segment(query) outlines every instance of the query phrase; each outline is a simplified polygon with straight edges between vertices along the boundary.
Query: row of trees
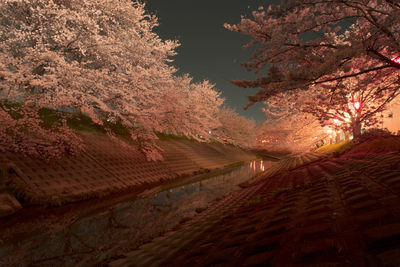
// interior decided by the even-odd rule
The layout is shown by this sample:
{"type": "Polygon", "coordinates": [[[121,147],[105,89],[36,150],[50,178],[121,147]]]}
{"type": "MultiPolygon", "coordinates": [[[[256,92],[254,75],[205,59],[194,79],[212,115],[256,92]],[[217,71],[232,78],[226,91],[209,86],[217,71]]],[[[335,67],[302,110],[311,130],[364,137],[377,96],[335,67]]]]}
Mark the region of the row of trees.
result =
{"type": "MultiPolygon", "coordinates": [[[[174,40],[162,40],[153,30],[158,24],[156,17],[147,13],[143,4],[137,1],[125,0],[95,0],[89,1],[67,0],[7,0],[0,2],[0,150],[19,152],[37,157],[55,157],[67,153],[75,153],[84,148],[78,135],[67,127],[67,119],[75,113],[83,113],[99,124],[107,121],[120,123],[130,132],[132,139],[136,140],[141,150],[151,159],[160,158],[155,142],[156,138],[155,131],[169,132],[207,139],[211,137],[210,130],[229,128],[222,106],[224,101],[209,81],[198,83],[193,82],[189,75],[178,76],[170,58],[176,54],[175,50],[180,44],[174,40]],[[42,127],[38,113],[42,108],[46,108],[59,111],[60,123],[51,127],[42,127]]],[[[108,129],[109,136],[114,134],[108,129]]]]}
{"type": "Polygon", "coordinates": [[[257,145],[270,149],[286,149],[294,151],[302,151],[307,150],[315,145],[319,140],[324,139],[328,136],[324,127],[320,125],[316,117],[312,114],[308,114],[302,111],[304,103],[309,100],[309,95],[303,91],[295,94],[280,93],[269,98],[269,100],[265,102],[265,106],[262,110],[267,118],[267,120],[257,128],[257,145]]]}
{"type": "MultiPolygon", "coordinates": [[[[254,47],[253,54],[243,66],[248,70],[257,72],[260,76],[254,80],[234,80],[233,83],[244,88],[259,88],[259,93],[249,97],[249,106],[257,102],[266,102],[266,116],[269,116],[286,111],[297,116],[311,115],[320,122],[320,130],[325,126],[350,133],[358,138],[362,126],[367,127],[376,125],[382,118],[382,113],[400,94],[400,3],[392,0],[364,0],[360,1],[344,0],[285,0],[279,5],[270,5],[266,10],[262,7],[252,12],[252,18],[243,17],[238,25],[224,25],[230,30],[251,36],[251,41],[244,48],[254,47]]],[[[309,125],[308,118],[300,121],[303,126],[309,125]]]]}
{"type": "Polygon", "coordinates": [[[255,121],[247,119],[244,117],[238,114],[233,110],[229,108],[222,108],[219,113],[218,117],[221,125],[213,130],[213,136],[219,140],[233,144],[239,146],[247,148],[251,148],[253,146],[256,135],[256,130],[259,126],[257,125],[255,121]]]}

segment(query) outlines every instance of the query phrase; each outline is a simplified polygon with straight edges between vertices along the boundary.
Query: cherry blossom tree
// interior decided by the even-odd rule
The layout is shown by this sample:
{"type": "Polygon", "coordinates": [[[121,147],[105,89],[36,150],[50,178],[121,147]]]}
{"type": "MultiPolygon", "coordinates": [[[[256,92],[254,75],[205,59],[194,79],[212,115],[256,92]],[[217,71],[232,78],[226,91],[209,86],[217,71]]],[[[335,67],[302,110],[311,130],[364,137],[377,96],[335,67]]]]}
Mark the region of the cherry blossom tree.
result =
{"type": "Polygon", "coordinates": [[[164,114],[162,118],[157,120],[158,126],[153,128],[159,131],[170,132],[176,134],[181,134],[192,137],[198,140],[208,140],[211,136],[209,131],[220,126],[218,116],[220,108],[224,101],[220,93],[215,89],[215,85],[207,81],[194,83],[191,77],[187,74],[180,77],[175,77],[175,85],[164,96],[159,105],[162,113],[164,114]]]}
{"type": "Polygon", "coordinates": [[[266,149],[275,150],[280,149],[289,150],[295,152],[308,150],[314,148],[317,143],[321,140],[326,139],[328,135],[325,128],[321,126],[317,118],[311,114],[307,114],[301,111],[301,106],[296,104],[289,109],[289,104],[293,103],[287,100],[295,96],[292,94],[284,97],[285,94],[272,96],[267,102],[266,106],[263,110],[268,119],[257,129],[257,145],[266,149]],[[273,102],[286,102],[284,101],[290,102],[285,106],[283,103],[282,107],[288,107],[288,108],[276,108],[273,102]]]}
{"type": "Polygon", "coordinates": [[[86,1],[70,0],[7,0],[0,3],[0,109],[2,116],[0,150],[20,152],[33,156],[46,155],[51,157],[72,151],[76,152],[83,147],[78,135],[67,127],[66,120],[75,113],[82,113],[87,115],[96,123],[104,126],[112,139],[121,142],[103,122],[120,123],[128,130],[140,149],[151,159],[159,159],[161,155],[157,150],[155,131],[169,131],[209,139],[208,130],[219,126],[217,115],[223,100],[212,84],[207,81],[195,84],[189,76],[176,77],[176,69],[172,66],[170,57],[176,55],[175,48],[180,45],[177,41],[161,40],[153,30],[158,24],[156,17],[146,13],[144,4],[138,1],[124,0],[98,0],[86,1]],[[61,123],[49,128],[41,127],[38,112],[42,107],[58,111],[61,123]],[[18,116],[11,116],[13,104],[20,105],[18,116]],[[33,152],[40,147],[39,152],[33,152]]]}
{"type": "MultiPolygon", "coordinates": [[[[361,127],[366,128],[376,126],[382,121],[382,114],[394,100],[398,99],[400,92],[400,76],[393,74],[393,70],[388,69],[377,72],[371,72],[346,79],[313,86],[310,92],[314,97],[305,101],[301,111],[312,114],[318,118],[322,126],[329,126],[333,129],[351,133],[356,139],[361,133],[361,127]]],[[[347,74],[342,72],[337,74],[343,76],[347,74]]],[[[361,63],[368,66],[372,63],[361,63]]]]}
{"type": "Polygon", "coordinates": [[[221,124],[220,127],[213,129],[212,132],[217,140],[224,140],[235,145],[245,148],[250,148],[254,145],[254,141],[256,136],[256,124],[254,120],[247,119],[236,112],[232,109],[225,107],[220,109],[218,116],[218,118],[221,124]]]}
{"type": "Polygon", "coordinates": [[[86,113],[97,123],[101,124],[105,118],[111,121],[120,120],[132,133],[132,137],[139,140],[148,140],[154,137],[153,131],[154,120],[159,114],[157,107],[162,98],[162,90],[171,86],[172,75],[176,70],[167,64],[170,56],[176,55],[174,50],[179,44],[175,41],[162,41],[152,30],[157,24],[157,18],[144,12],[144,4],[127,0],[116,1],[112,0],[75,1],[49,0],[7,0],[0,3],[0,63],[0,77],[1,99],[16,103],[29,103],[37,109],[43,107],[56,110],[67,106],[73,111],[86,113]]]}
{"type": "Polygon", "coordinates": [[[214,90],[213,91],[214,85],[207,81],[199,83],[193,83],[189,98],[187,98],[188,103],[187,104],[186,116],[187,124],[186,128],[189,134],[193,136],[196,133],[201,136],[207,140],[209,140],[210,136],[209,131],[219,126],[218,115],[220,106],[224,103],[224,99],[220,97],[220,93],[214,90]]]}
{"type": "Polygon", "coordinates": [[[319,123],[315,114],[308,114],[303,112],[302,109],[304,105],[310,98],[310,94],[306,91],[298,90],[297,93],[292,92],[282,92],[270,97],[268,100],[264,101],[265,106],[262,110],[267,118],[267,120],[258,128],[257,139],[259,144],[263,147],[271,149],[278,148],[296,151],[306,150],[314,147],[317,142],[327,137],[326,131],[319,123]]]}
{"type": "MultiPolygon", "coordinates": [[[[329,127],[333,132],[338,131],[343,131],[348,137],[351,133],[355,138],[360,135],[362,126],[366,128],[376,126],[382,120],[382,114],[389,106],[392,102],[396,102],[400,93],[400,78],[393,69],[387,69],[386,70],[371,72],[345,79],[333,81],[322,84],[311,86],[309,90],[305,91],[300,89],[279,93],[272,96],[265,102],[266,106],[263,110],[267,117],[273,120],[285,120],[293,115],[300,115],[293,118],[300,117],[302,113],[311,115],[319,121],[322,127],[329,127]]],[[[366,62],[362,59],[357,60],[353,60],[354,66],[360,65],[371,66],[376,62],[366,62]]],[[[337,74],[343,76],[347,74],[342,72],[337,74]]],[[[308,124],[304,122],[303,125],[308,124]]]]}
{"type": "Polygon", "coordinates": [[[0,108],[0,152],[10,151],[24,154],[33,157],[47,160],[59,157],[64,154],[70,154],[74,155],[78,153],[82,146],[81,140],[71,129],[67,127],[65,121],[56,128],[46,128],[41,126],[42,121],[38,114],[38,110],[27,105],[20,107],[7,103],[3,103],[0,108]],[[16,117],[24,118],[18,120],[16,117]]]}
{"type": "Polygon", "coordinates": [[[264,103],[265,105],[262,109],[267,119],[258,129],[257,134],[257,142],[259,146],[268,149],[281,149],[295,151],[306,150],[312,148],[319,141],[328,137],[327,133],[319,123],[317,118],[311,114],[304,113],[302,109],[307,101],[311,98],[308,91],[297,90],[299,91],[282,92],[268,98],[264,103]]]}
{"type": "Polygon", "coordinates": [[[262,7],[252,12],[252,18],[243,17],[238,25],[225,25],[229,30],[248,35],[253,39],[244,48],[255,47],[253,54],[247,63],[243,64],[247,70],[262,74],[255,81],[241,80],[233,80],[234,84],[246,88],[251,87],[260,89],[256,95],[249,97],[250,105],[256,102],[263,101],[269,97],[283,91],[308,88],[309,86],[358,76],[365,73],[388,70],[400,71],[400,5],[398,1],[388,0],[367,0],[363,1],[343,0],[286,0],[280,5],[270,5],[266,10],[262,7]],[[372,60],[377,63],[373,65],[363,65],[357,68],[352,68],[352,59],[364,58],[366,63],[372,60]]]}

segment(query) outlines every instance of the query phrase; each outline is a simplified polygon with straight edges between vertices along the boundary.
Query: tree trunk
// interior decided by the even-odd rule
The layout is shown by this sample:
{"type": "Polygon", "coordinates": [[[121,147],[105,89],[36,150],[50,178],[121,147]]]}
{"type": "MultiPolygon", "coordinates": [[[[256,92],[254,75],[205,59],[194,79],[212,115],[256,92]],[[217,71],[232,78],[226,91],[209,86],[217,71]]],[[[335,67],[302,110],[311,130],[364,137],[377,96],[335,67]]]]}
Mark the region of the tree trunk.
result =
{"type": "Polygon", "coordinates": [[[346,131],[344,131],[345,139],[345,141],[348,141],[350,138],[350,136],[348,132],[346,131]]]}
{"type": "Polygon", "coordinates": [[[340,143],[340,135],[338,132],[335,137],[335,143],[337,143],[335,144],[340,143]]]}
{"type": "Polygon", "coordinates": [[[354,122],[352,126],[352,131],[354,139],[355,138],[359,137],[361,134],[361,125],[360,120],[359,122],[358,120],[354,122]]]}

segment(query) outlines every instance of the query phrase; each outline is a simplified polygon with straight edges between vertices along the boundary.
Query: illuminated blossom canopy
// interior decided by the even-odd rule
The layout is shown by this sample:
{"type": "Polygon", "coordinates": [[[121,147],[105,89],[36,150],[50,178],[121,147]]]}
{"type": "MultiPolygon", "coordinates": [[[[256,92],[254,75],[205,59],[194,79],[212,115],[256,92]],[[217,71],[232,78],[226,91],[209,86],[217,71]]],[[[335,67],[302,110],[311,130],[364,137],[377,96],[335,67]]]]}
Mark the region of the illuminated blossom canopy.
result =
{"type": "Polygon", "coordinates": [[[400,56],[396,57],[393,57],[391,60],[396,63],[400,64],[400,56]]]}
{"type": "Polygon", "coordinates": [[[262,141],[261,146],[268,149],[274,149],[279,148],[294,151],[302,151],[312,149],[321,140],[326,138],[327,134],[323,127],[319,122],[316,114],[303,112],[302,108],[310,98],[309,92],[298,90],[300,91],[282,92],[277,94],[264,101],[265,106],[262,109],[267,119],[257,130],[257,139],[262,141]]]}
{"type": "Polygon", "coordinates": [[[212,131],[214,137],[220,140],[227,140],[225,141],[241,147],[249,148],[253,146],[255,138],[256,132],[256,125],[255,121],[247,119],[239,114],[235,111],[229,108],[224,107],[220,109],[218,116],[220,124],[220,126],[216,128],[212,131]]]}
{"type": "Polygon", "coordinates": [[[349,78],[367,73],[389,69],[400,71],[400,2],[391,0],[368,0],[364,1],[342,0],[287,0],[278,5],[269,5],[267,9],[262,7],[252,12],[252,18],[242,17],[240,24],[224,26],[230,30],[251,36],[251,40],[244,48],[254,47],[253,54],[244,65],[247,70],[256,72],[260,76],[253,81],[243,80],[234,80],[233,83],[243,88],[259,88],[259,92],[255,95],[249,97],[250,105],[256,102],[261,102],[280,92],[298,89],[307,89],[309,86],[349,78]],[[353,66],[352,59],[365,58],[367,63],[372,60],[377,64],[353,66]],[[339,75],[342,70],[345,74],[339,75]]]}
{"type": "Polygon", "coordinates": [[[173,40],[163,40],[152,30],[158,25],[157,18],[145,12],[145,5],[138,1],[120,0],[65,1],[61,0],[6,0],[0,2],[0,150],[17,152],[36,157],[55,157],[65,154],[73,154],[84,148],[79,137],[67,124],[68,119],[77,114],[83,114],[90,117],[96,123],[105,127],[109,136],[116,140],[109,123],[119,123],[127,130],[139,149],[150,159],[159,159],[161,155],[156,147],[156,131],[188,135],[197,138],[201,136],[206,140],[210,137],[209,130],[221,126],[218,118],[219,108],[224,101],[213,85],[207,81],[194,83],[189,75],[177,76],[175,68],[170,64],[180,43],[173,40]],[[41,126],[42,121],[39,114],[43,107],[57,112],[60,118],[59,123],[46,128],[41,126]]]}
{"type": "MultiPolygon", "coordinates": [[[[312,86],[308,91],[296,90],[290,92],[294,98],[304,94],[308,95],[303,102],[299,104],[301,111],[317,117],[323,127],[327,126],[336,130],[340,130],[358,137],[361,132],[361,128],[376,127],[382,120],[382,113],[393,103],[399,98],[400,92],[400,78],[393,69],[387,69],[377,72],[370,72],[342,80],[338,80],[312,86]]],[[[373,65],[376,62],[358,62],[363,60],[356,60],[355,64],[373,65]]],[[[341,72],[336,75],[344,75],[347,73],[341,72]]]]}

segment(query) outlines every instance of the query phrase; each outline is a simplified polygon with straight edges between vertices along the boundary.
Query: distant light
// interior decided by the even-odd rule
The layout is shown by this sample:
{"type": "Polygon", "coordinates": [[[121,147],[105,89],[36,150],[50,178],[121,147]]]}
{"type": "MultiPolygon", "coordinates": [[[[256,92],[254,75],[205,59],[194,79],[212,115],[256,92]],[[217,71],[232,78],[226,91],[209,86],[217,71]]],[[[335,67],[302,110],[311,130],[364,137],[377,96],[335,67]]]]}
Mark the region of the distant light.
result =
{"type": "Polygon", "coordinates": [[[362,104],[358,101],[355,101],[353,104],[354,108],[358,111],[360,109],[361,105],[362,104]]]}
{"type": "Polygon", "coordinates": [[[213,132],[209,131],[207,132],[210,134],[213,132]]]}
{"type": "Polygon", "coordinates": [[[396,57],[393,57],[391,60],[399,64],[400,64],[400,56],[396,57]]]}

